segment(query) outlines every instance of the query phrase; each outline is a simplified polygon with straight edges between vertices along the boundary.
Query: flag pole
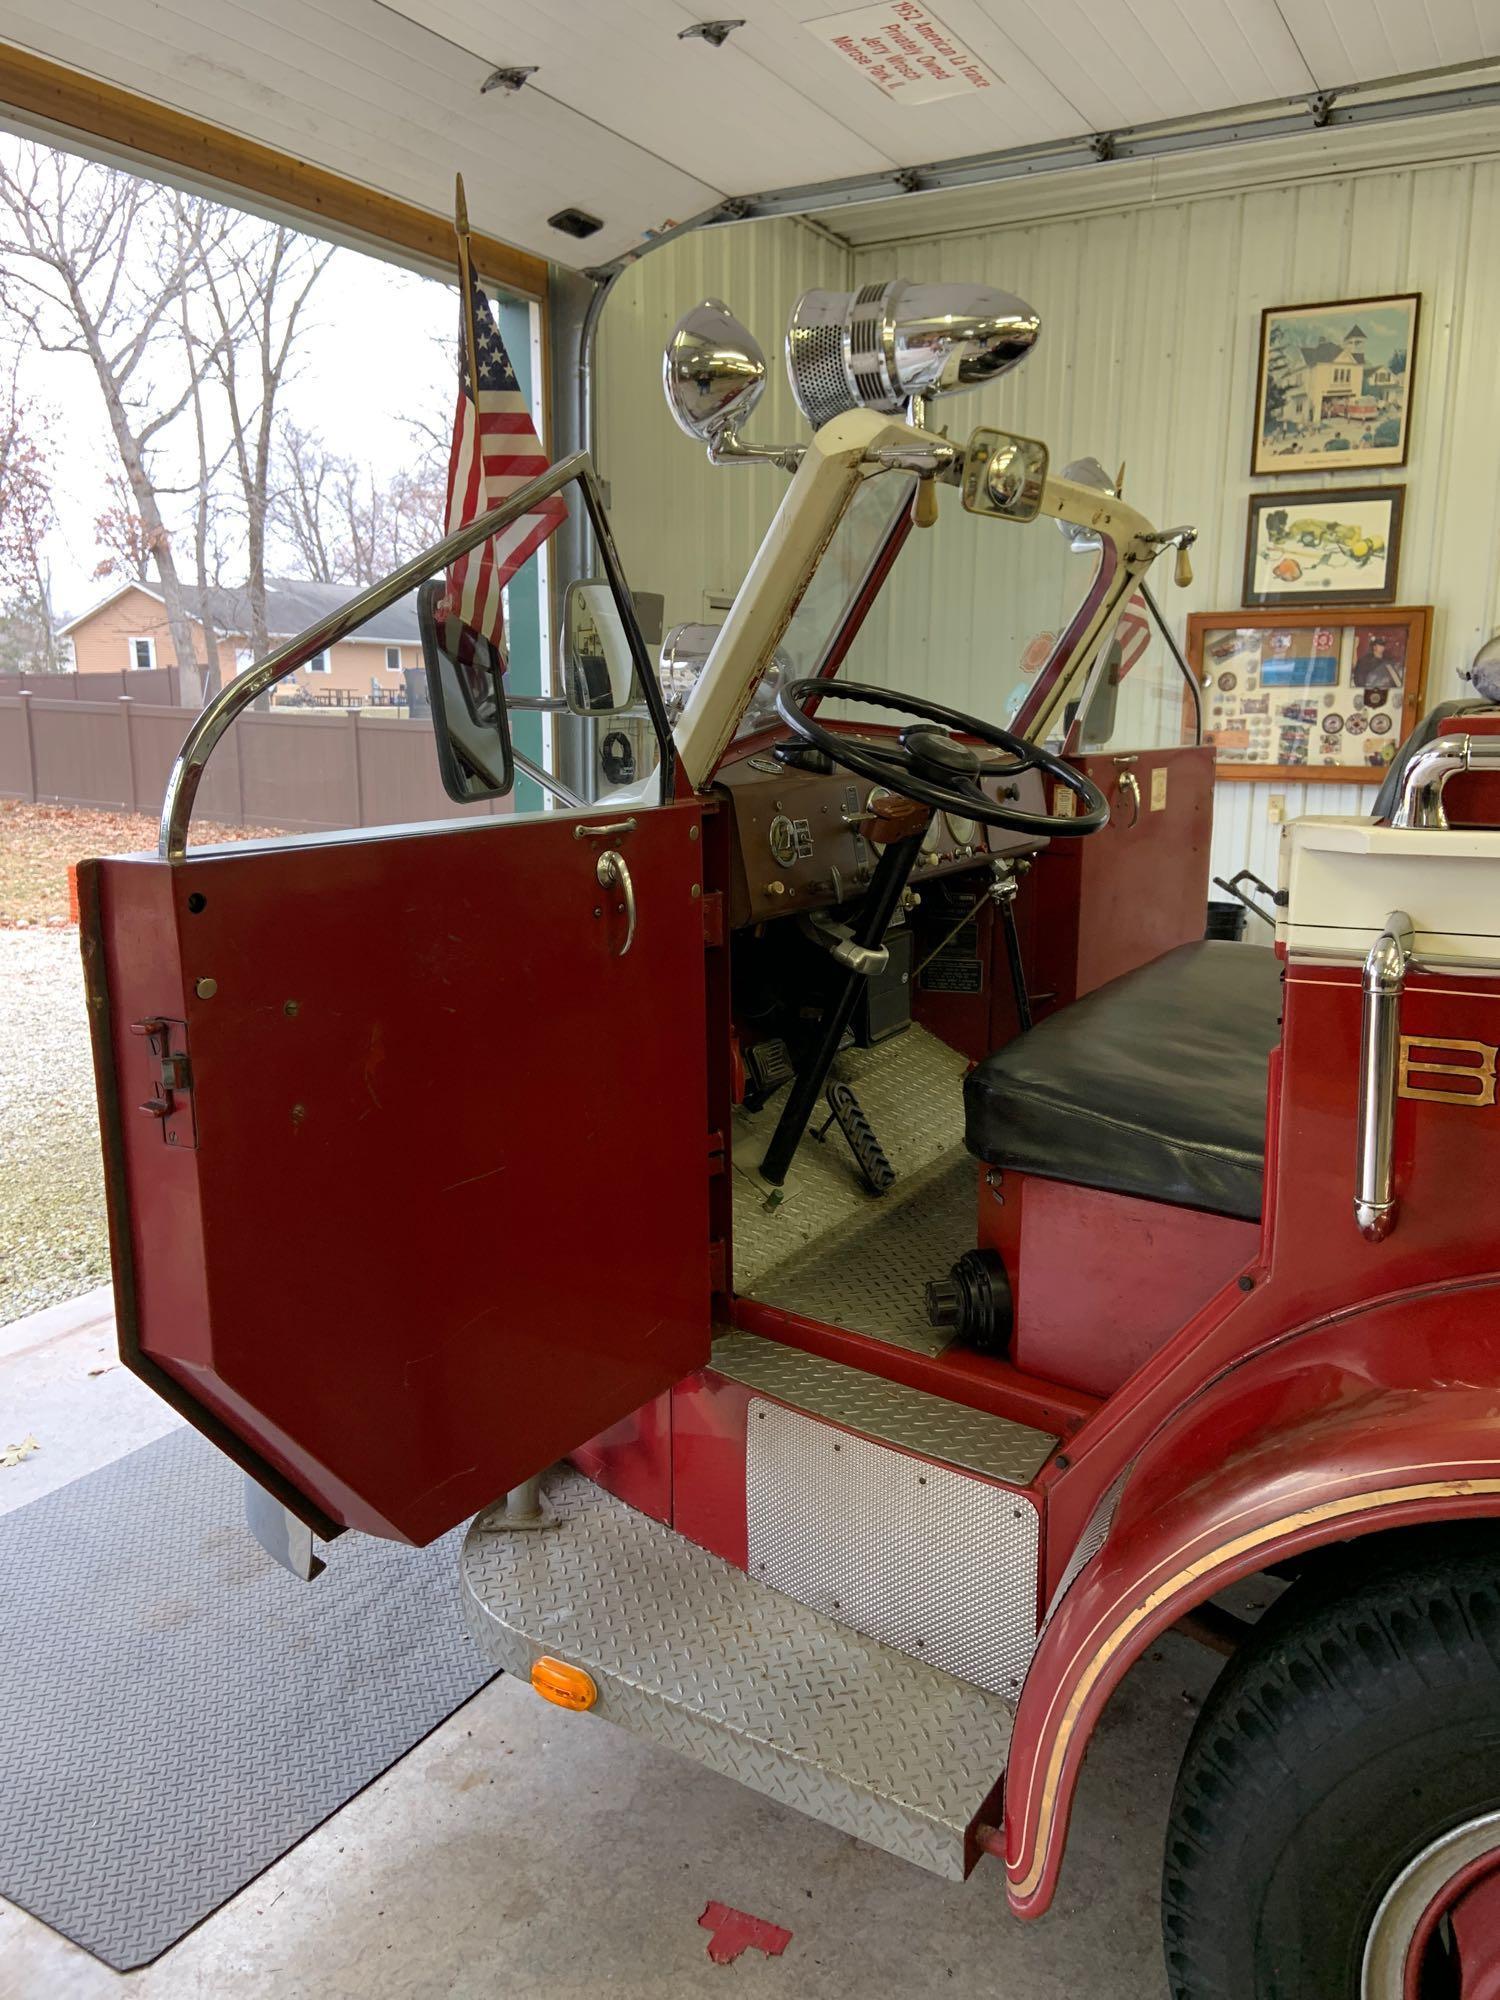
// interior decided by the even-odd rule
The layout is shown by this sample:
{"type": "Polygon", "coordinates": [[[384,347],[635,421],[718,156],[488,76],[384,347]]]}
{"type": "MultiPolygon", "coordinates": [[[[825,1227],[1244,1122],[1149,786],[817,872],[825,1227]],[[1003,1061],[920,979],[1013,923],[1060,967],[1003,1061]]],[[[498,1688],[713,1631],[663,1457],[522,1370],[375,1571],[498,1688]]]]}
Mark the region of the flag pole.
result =
{"type": "Polygon", "coordinates": [[[473,293],[474,289],[469,238],[469,223],[463,179],[459,173],[456,177],[455,208],[455,231],[457,239],[465,348],[471,394],[477,397],[479,379],[473,293]]]}

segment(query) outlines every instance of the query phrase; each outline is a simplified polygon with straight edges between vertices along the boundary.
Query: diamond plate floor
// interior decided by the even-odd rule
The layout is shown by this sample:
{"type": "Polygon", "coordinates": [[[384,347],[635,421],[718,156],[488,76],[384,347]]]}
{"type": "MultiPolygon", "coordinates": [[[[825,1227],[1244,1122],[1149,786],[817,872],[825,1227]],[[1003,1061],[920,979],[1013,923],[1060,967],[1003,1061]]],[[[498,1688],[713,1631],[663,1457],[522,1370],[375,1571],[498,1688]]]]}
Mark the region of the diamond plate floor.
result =
{"type": "Polygon", "coordinates": [[[865,1210],[857,1211],[772,1267],[748,1295],[803,1317],[860,1332],[896,1346],[931,1355],[942,1352],[952,1341],[951,1331],[933,1328],[925,1318],[924,1289],[926,1279],[945,1274],[957,1258],[974,1247],[976,1236],[976,1165],[963,1149],[943,1154],[938,1163],[865,1210]]]}
{"type": "Polygon", "coordinates": [[[847,1146],[835,1125],[821,1143],[809,1134],[800,1147],[781,1202],[775,1204],[755,1171],[780,1114],[781,1096],[755,1114],[736,1111],[733,1137],[734,1283],[739,1294],[927,1354],[943,1351],[951,1336],[927,1326],[923,1309],[923,1284],[974,1245],[976,1167],[962,1147],[964,1058],[921,1028],[914,1028],[872,1050],[849,1049],[838,1058],[833,1075],[852,1084],[900,1178],[890,1195],[873,1198],[859,1179],[847,1146]]]}
{"type": "Polygon", "coordinates": [[[551,1529],[516,1534],[480,1515],[464,1543],[461,1597],[470,1631],[493,1663],[524,1676],[537,1656],[551,1652],[588,1669],[600,1687],[597,1713],[824,1822],[952,1880],[966,1872],[966,1832],[1004,1768],[1013,1721],[1007,1703],[850,1630],[754,1580],[612,1498],[568,1468],[556,1468],[543,1483],[558,1520],[551,1529]]]}
{"type": "Polygon", "coordinates": [[[7,1515],[0,1526],[6,1614],[0,1632],[0,1774],[0,1892],[120,1971],[155,1958],[421,1740],[492,1677],[463,1632],[452,1590],[460,1530],[422,1551],[350,1535],[332,1549],[329,1570],[310,1587],[282,1573],[244,1529],[240,1472],[195,1432],[183,1428],[7,1515]]]}
{"type": "Polygon", "coordinates": [[[873,1437],[906,1451],[1019,1486],[1027,1486],[1058,1442],[1056,1436],[743,1331],[722,1333],[714,1342],[710,1364],[721,1374],[825,1422],[873,1437]]]}
{"type": "MultiPolygon", "coordinates": [[[[783,1091],[757,1113],[735,1110],[732,1132],[735,1289],[753,1294],[772,1267],[850,1217],[889,1207],[890,1197],[871,1197],[859,1178],[846,1142],[835,1125],[821,1143],[809,1132],[800,1146],[778,1203],[756,1171],[775,1129],[785,1097],[783,1091]]],[[[852,1085],[901,1181],[911,1180],[963,1141],[962,1083],[967,1065],[964,1057],[915,1025],[873,1049],[848,1048],[836,1059],[831,1076],[852,1085]]],[[[821,1123],[826,1107],[812,1122],[821,1123]]]]}

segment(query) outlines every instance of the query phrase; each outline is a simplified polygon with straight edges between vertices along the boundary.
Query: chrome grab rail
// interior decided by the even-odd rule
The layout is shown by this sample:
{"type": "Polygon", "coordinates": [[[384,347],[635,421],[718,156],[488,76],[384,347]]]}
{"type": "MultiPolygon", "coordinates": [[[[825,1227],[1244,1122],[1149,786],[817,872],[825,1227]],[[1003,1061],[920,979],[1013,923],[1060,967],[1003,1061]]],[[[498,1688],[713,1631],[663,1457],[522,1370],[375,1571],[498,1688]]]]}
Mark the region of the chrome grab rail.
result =
{"type": "Polygon", "coordinates": [[[1447,829],[1449,824],[1443,804],[1443,792],[1450,777],[1467,770],[1500,770],[1500,736],[1440,735],[1413,756],[1403,776],[1398,801],[1388,824],[1398,829],[1447,829]]]}
{"type": "MultiPolygon", "coordinates": [[[[485,514],[453,532],[234,678],[200,713],[189,730],[168,779],[160,821],[158,853],[174,864],[185,859],[190,818],[204,767],[228,728],[261,694],[441,570],[577,480],[580,484],[606,574],[622,613],[637,672],[661,747],[662,799],[671,797],[671,741],[659,692],[605,514],[602,493],[588,453],[580,451],[560,461],[485,514]]],[[[569,803],[578,801],[518,756],[516,762],[569,803]]],[[[554,706],[545,696],[536,705],[554,706]]]]}
{"type": "Polygon", "coordinates": [[[1354,1220],[1367,1241],[1378,1242],[1389,1236],[1396,1222],[1397,1204],[1394,1193],[1394,1138],[1401,997],[1414,952],[1415,935],[1411,918],[1403,911],[1394,911],[1368,953],[1364,965],[1354,1220]]]}

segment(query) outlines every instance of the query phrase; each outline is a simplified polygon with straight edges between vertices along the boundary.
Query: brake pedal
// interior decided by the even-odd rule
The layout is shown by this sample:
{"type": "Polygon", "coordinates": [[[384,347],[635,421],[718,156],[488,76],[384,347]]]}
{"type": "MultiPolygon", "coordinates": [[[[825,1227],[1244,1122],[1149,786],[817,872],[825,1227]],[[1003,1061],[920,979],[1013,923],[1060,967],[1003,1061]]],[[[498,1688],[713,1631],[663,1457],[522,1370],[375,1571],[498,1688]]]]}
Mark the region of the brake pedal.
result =
{"type": "Polygon", "coordinates": [[[747,1080],[746,1103],[750,1110],[758,1109],[795,1076],[795,1066],[786,1041],[776,1036],[745,1048],[744,1057],[747,1080]]]}
{"type": "Polygon", "coordinates": [[[827,1087],[826,1098],[832,1117],[838,1124],[853,1154],[861,1179],[873,1195],[881,1196],[887,1193],[896,1180],[896,1172],[873,1130],[852,1089],[847,1084],[834,1082],[827,1087]]]}

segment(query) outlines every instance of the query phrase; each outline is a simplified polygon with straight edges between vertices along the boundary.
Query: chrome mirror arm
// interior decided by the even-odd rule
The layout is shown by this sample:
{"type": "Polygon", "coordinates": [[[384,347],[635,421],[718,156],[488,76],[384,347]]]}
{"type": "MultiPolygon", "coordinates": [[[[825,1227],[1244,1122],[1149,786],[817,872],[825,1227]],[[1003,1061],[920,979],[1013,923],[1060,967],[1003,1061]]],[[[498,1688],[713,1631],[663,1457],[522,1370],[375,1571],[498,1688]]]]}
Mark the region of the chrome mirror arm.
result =
{"type": "Polygon", "coordinates": [[[725,420],[708,440],[707,453],[710,462],[715,465],[746,463],[771,464],[789,473],[795,473],[805,455],[806,447],[801,445],[757,445],[741,440],[734,418],[725,420]]]}

